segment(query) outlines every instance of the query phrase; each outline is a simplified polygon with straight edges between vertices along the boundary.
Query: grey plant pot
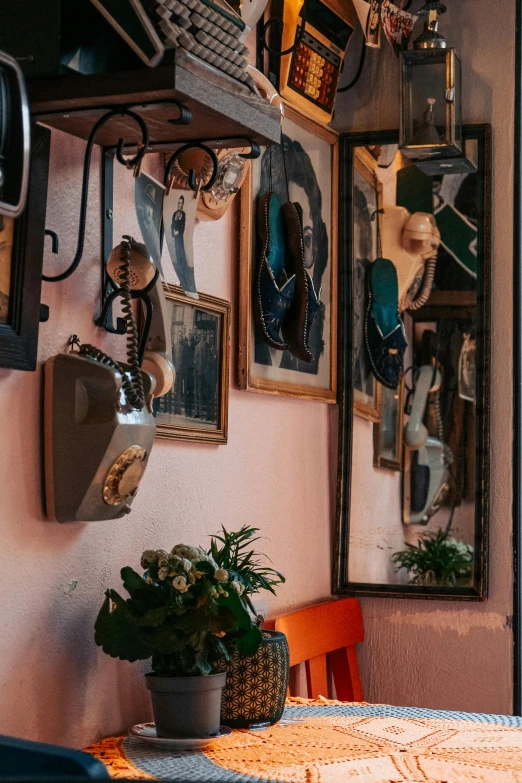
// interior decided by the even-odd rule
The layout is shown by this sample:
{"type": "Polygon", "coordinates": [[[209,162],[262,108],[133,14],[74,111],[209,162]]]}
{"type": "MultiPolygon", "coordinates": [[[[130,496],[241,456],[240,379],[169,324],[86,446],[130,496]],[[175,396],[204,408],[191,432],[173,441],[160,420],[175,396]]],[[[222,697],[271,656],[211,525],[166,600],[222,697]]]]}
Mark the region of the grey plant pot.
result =
{"type": "Polygon", "coordinates": [[[146,675],[146,684],[151,696],[157,735],[164,738],[205,738],[219,734],[222,692],[226,681],[226,672],[205,676],[163,677],[150,673],[146,675]]]}

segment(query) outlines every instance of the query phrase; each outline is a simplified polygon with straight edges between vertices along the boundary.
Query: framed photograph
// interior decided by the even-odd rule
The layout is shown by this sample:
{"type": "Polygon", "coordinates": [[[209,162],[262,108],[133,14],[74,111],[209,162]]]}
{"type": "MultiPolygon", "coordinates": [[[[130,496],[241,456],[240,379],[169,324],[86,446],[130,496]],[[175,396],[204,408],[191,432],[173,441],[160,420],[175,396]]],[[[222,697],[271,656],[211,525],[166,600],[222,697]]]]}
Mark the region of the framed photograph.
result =
{"type": "Polygon", "coordinates": [[[241,389],[257,392],[332,403],[336,403],[337,365],[337,223],[338,201],[338,134],[304,116],[286,104],[281,145],[274,145],[263,150],[259,159],[252,161],[251,171],[241,190],[240,203],[239,367],[238,382],[241,389]],[[319,311],[310,328],[308,345],[314,358],[310,363],[297,358],[288,350],[277,350],[266,343],[256,329],[252,309],[255,273],[260,253],[256,219],[256,207],[259,196],[270,191],[276,193],[281,205],[288,201],[299,202],[303,210],[303,229],[306,268],[320,299],[319,311]]]}
{"type": "Polygon", "coordinates": [[[173,388],[164,396],[154,400],[153,410],[156,421],[158,437],[219,443],[227,443],[228,421],[230,326],[230,304],[223,300],[200,293],[198,301],[186,295],[180,287],[164,284],[170,323],[172,343],[172,359],[176,374],[173,388]]]}
{"type": "Polygon", "coordinates": [[[373,422],[379,422],[379,384],[373,375],[365,344],[364,336],[365,320],[368,302],[368,296],[366,283],[368,268],[379,255],[378,221],[375,219],[378,211],[382,206],[382,186],[376,177],[374,161],[370,153],[363,146],[355,149],[353,165],[352,240],[353,330],[352,338],[353,364],[353,405],[355,414],[373,422]]]}
{"type": "Polygon", "coordinates": [[[390,469],[396,471],[402,471],[403,434],[404,384],[403,378],[397,390],[392,390],[379,384],[380,412],[380,420],[373,425],[374,449],[374,467],[390,469]]]}
{"type": "Polygon", "coordinates": [[[0,367],[30,371],[36,370],[37,350],[40,314],[40,302],[47,192],[51,131],[35,124],[32,129],[32,148],[27,208],[17,220],[0,216],[0,367]]]}

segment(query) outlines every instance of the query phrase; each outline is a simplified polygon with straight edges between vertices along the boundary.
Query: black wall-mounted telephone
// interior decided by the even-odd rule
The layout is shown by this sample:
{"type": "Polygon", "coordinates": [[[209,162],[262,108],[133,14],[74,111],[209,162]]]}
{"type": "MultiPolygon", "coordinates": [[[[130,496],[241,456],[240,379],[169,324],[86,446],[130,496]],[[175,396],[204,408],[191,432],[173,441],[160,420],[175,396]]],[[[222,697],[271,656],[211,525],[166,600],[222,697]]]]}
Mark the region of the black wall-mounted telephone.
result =
{"type": "Polygon", "coordinates": [[[92,345],[80,345],[79,352],[57,355],[47,361],[45,367],[44,416],[46,512],[51,519],[61,522],[105,520],[119,518],[128,513],[146,467],[155,436],[155,425],[152,409],[152,396],[167,393],[173,382],[173,371],[167,357],[172,355],[169,330],[166,326],[163,288],[159,278],[151,294],[153,302],[153,316],[148,344],[142,368],[138,356],[139,335],[131,304],[131,290],[145,287],[155,277],[155,269],[144,247],[127,236],[110,256],[107,271],[120,287],[127,330],[127,364],[119,363],[92,345]]]}

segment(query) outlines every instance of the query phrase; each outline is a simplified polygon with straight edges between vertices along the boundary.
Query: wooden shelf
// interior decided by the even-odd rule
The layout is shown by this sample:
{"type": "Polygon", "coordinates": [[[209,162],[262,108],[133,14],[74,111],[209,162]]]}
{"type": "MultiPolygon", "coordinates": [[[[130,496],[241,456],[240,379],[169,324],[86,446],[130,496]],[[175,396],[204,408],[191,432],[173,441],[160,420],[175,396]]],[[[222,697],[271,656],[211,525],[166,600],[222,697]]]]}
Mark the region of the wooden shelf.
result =
{"type": "MultiPolygon", "coordinates": [[[[74,74],[29,82],[29,97],[33,118],[40,123],[86,140],[98,119],[109,110],[119,106],[131,108],[145,120],[149,128],[151,145],[156,149],[165,149],[190,140],[210,141],[216,139],[248,139],[260,145],[275,143],[280,140],[279,110],[257,96],[242,91],[242,85],[183,52],[177,51],[175,63],[171,65],[91,75],[74,74]],[[187,125],[172,124],[180,115],[175,102],[183,103],[192,113],[192,122],[187,125]]],[[[140,132],[132,118],[117,116],[99,131],[96,142],[105,147],[115,147],[121,137],[130,146],[140,138],[140,132]]]]}

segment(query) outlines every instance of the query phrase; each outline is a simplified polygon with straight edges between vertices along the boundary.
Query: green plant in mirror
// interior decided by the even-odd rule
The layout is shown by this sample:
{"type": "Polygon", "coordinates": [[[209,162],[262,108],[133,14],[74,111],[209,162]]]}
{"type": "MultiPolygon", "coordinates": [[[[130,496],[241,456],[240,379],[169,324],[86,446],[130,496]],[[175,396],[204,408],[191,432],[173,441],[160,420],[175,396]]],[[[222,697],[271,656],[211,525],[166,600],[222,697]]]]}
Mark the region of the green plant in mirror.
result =
{"type": "Polygon", "coordinates": [[[177,545],[169,552],[162,550],[146,550],[141,557],[141,565],[145,570],[143,577],[127,565],[121,571],[122,582],[130,598],[124,598],[115,590],[109,588],[95,624],[95,641],[109,656],[129,661],[152,659],[152,672],[162,676],[207,675],[217,670],[224,660],[229,661],[235,648],[241,656],[250,657],[256,653],[262,641],[262,635],[253,618],[246,597],[244,582],[215,559],[212,554],[199,547],[177,545]]]}
{"type": "Polygon", "coordinates": [[[238,532],[229,532],[222,526],[222,534],[213,536],[211,542],[211,554],[216,563],[221,567],[228,570],[232,578],[241,584],[244,590],[244,596],[253,612],[254,611],[249,596],[263,589],[268,591],[275,595],[275,587],[285,582],[284,575],[272,568],[264,565],[261,559],[263,555],[251,548],[261,538],[255,535],[259,532],[259,528],[244,525],[238,532]]]}
{"type": "Polygon", "coordinates": [[[474,553],[473,547],[456,540],[450,536],[448,531],[440,529],[436,532],[428,532],[421,535],[416,546],[405,542],[406,549],[392,554],[392,560],[396,566],[396,572],[405,569],[411,574],[409,583],[426,586],[436,586],[451,587],[461,585],[469,586],[472,580],[474,553]]]}

